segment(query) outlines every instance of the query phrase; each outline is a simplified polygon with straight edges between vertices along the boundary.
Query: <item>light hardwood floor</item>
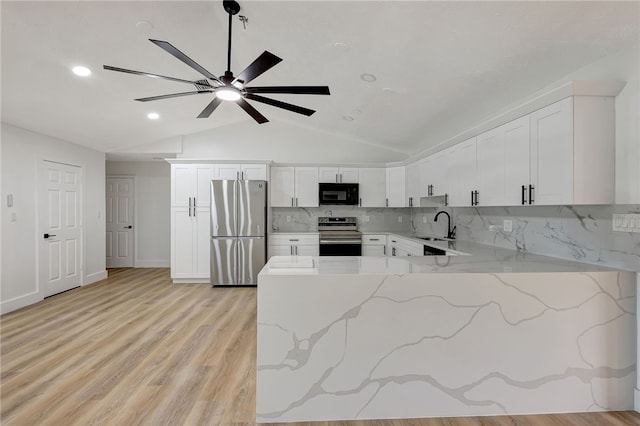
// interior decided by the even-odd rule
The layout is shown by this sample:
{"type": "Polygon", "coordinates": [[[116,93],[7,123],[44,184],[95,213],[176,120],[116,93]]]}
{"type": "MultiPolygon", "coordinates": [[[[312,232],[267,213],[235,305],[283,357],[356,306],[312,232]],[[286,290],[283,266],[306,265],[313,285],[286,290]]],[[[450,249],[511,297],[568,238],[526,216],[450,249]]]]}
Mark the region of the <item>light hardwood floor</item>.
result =
{"type": "MultiPolygon", "coordinates": [[[[171,285],[168,269],[113,269],[107,280],[55,296],[35,305],[1,316],[0,422],[5,425],[188,425],[254,424],[255,418],[256,288],[212,288],[207,285],[171,285]]],[[[632,412],[613,412],[563,415],[480,417],[410,420],[331,422],[337,425],[426,425],[430,426],[505,425],[640,425],[640,414],[632,412]]]]}

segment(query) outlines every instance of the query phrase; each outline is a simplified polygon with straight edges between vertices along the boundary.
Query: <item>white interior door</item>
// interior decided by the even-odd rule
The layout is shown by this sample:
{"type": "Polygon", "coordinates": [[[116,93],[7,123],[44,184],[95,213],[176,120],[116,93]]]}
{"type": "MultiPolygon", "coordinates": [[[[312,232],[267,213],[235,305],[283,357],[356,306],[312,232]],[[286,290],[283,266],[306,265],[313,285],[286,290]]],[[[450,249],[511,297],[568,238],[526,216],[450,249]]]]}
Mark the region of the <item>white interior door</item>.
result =
{"type": "Polygon", "coordinates": [[[124,267],[133,267],[134,263],[134,235],[133,231],[134,219],[134,181],[133,177],[107,177],[106,182],[106,268],[124,267]]]}
{"type": "Polygon", "coordinates": [[[40,228],[39,263],[39,270],[40,282],[44,284],[45,295],[50,296],[77,287],[81,285],[82,222],[82,171],[80,167],[47,161],[43,161],[40,166],[39,217],[40,228]]]}

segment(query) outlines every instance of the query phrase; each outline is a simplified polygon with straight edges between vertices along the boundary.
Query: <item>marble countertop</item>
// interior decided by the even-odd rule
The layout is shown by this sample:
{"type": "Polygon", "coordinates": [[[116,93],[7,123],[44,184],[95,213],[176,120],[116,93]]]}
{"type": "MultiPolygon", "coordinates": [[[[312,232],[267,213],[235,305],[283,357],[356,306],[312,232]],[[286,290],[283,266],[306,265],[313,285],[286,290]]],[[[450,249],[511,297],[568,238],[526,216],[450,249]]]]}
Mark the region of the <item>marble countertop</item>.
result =
{"type": "Polygon", "coordinates": [[[273,256],[260,274],[265,275],[320,275],[343,274],[353,275],[370,274],[441,273],[540,273],[573,272],[584,273],[589,272],[616,271],[616,269],[601,266],[511,250],[465,241],[458,240],[449,242],[429,242],[429,245],[462,252],[469,255],[445,256],[374,257],[345,256],[341,257],[312,257],[312,267],[308,267],[310,258],[303,256],[273,256]],[[272,267],[276,262],[287,267],[272,267]],[[295,267],[297,261],[302,267],[295,267]]]}

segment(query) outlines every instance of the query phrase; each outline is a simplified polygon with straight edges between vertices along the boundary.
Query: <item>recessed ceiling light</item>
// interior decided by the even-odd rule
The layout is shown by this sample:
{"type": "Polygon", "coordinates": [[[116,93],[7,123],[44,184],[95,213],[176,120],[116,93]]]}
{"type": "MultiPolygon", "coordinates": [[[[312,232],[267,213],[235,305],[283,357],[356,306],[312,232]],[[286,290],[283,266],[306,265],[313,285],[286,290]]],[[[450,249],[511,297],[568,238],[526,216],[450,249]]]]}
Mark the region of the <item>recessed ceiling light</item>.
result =
{"type": "Polygon", "coordinates": [[[349,50],[349,45],[345,43],[341,42],[338,42],[334,43],[334,48],[338,49],[337,50],[345,52],[349,50]]]}
{"type": "Polygon", "coordinates": [[[91,74],[91,70],[89,68],[82,66],[76,66],[72,68],[73,73],[79,76],[84,76],[82,77],[88,76],[91,74]]]}
{"type": "Polygon", "coordinates": [[[376,76],[370,73],[362,73],[360,77],[363,81],[368,82],[375,82],[376,80],[376,76]]]}
{"type": "Polygon", "coordinates": [[[154,27],[152,23],[148,21],[144,20],[143,20],[136,22],[136,28],[140,30],[146,30],[144,31],[152,30],[154,27]]]}
{"type": "Polygon", "coordinates": [[[348,121],[354,121],[354,117],[346,115],[342,116],[343,120],[348,121]]]}
{"type": "Polygon", "coordinates": [[[154,112],[150,112],[152,113],[148,113],[147,116],[149,119],[154,120],[159,119],[159,114],[154,112]]]}

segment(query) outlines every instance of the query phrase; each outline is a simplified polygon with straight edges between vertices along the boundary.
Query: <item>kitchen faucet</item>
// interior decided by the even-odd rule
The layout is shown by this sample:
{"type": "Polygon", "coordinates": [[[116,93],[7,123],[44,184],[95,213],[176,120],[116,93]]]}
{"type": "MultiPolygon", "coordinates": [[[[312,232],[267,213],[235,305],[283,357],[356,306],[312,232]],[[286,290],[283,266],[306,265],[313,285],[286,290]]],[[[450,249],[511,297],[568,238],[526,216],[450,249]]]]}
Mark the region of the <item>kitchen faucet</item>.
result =
{"type": "Polygon", "coordinates": [[[438,217],[442,214],[446,215],[448,220],[447,227],[447,237],[445,238],[454,239],[455,237],[456,227],[451,228],[451,218],[449,214],[445,211],[441,211],[436,214],[433,221],[438,221],[438,217]]]}

